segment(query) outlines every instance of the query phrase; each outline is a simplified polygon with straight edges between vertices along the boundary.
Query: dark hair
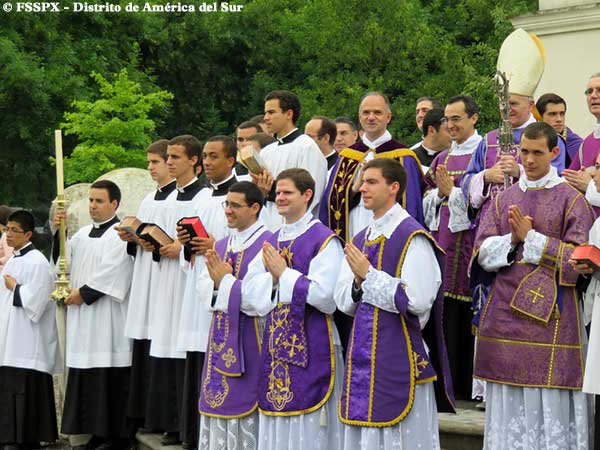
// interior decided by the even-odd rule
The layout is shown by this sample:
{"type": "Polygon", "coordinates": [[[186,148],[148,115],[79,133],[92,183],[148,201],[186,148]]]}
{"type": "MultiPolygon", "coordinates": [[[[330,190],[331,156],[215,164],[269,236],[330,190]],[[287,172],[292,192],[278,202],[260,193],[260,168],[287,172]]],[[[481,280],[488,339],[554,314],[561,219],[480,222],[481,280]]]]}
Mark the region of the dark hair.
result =
{"type": "Polygon", "coordinates": [[[310,207],[314,198],[315,190],[315,181],[311,175],[307,170],[300,168],[290,168],[280,172],[275,181],[275,186],[278,181],[285,179],[290,179],[294,184],[297,189],[303,194],[309,189],[312,191],[312,195],[309,201],[307,206],[310,207]]]}
{"type": "Polygon", "coordinates": [[[244,194],[247,204],[251,206],[256,203],[260,205],[256,215],[258,218],[264,201],[264,196],[258,186],[253,183],[249,181],[241,181],[234,184],[229,188],[229,192],[241,193],[244,194]]]}
{"type": "Polygon", "coordinates": [[[259,132],[252,135],[248,138],[248,140],[255,141],[259,144],[261,149],[270,144],[277,141],[277,139],[272,136],[267,134],[263,132],[259,132]]]}
{"type": "Polygon", "coordinates": [[[475,114],[479,114],[479,109],[477,104],[473,97],[466,95],[458,95],[451,97],[448,101],[447,105],[453,104],[459,102],[463,102],[465,111],[470,118],[475,114]]]}
{"type": "Polygon", "coordinates": [[[154,142],[149,145],[146,150],[146,153],[150,154],[154,154],[160,156],[165,162],[168,156],[167,152],[167,148],[170,142],[166,139],[161,139],[154,142]]]}
{"type": "Polygon", "coordinates": [[[180,135],[169,140],[168,145],[171,146],[178,145],[184,147],[186,156],[190,159],[195,156],[198,158],[199,164],[201,161],[201,157],[203,148],[201,142],[195,137],[191,135],[180,135]]]}
{"type": "Polygon", "coordinates": [[[424,117],[423,121],[422,130],[424,137],[428,135],[428,130],[430,126],[433,126],[436,131],[439,131],[442,121],[444,117],[444,110],[436,108],[428,111],[424,117]]]}
{"type": "Polygon", "coordinates": [[[352,130],[353,131],[357,131],[357,126],[349,117],[343,116],[338,116],[334,121],[336,125],[337,124],[341,123],[349,125],[352,130]]]}
{"type": "Polygon", "coordinates": [[[398,181],[399,185],[399,190],[397,195],[397,199],[401,198],[406,188],[407,180],[407,175],[404,168],[397,160],[390,158],[376,158],[365,164],[364,171],[370,168],[375,168],[380,169],[383,177],[388,185],[398,181]]]}
{"type": "Polygon", "coordinates": [[[7,224],[8,217],[12,214],[13,210],[13,209],[5,205],[0,205],[0,224],[5,225],[7,224]]]}
{"type": "Polygon", "coordinates": [[[424,101],[428,101],[432,103],[432,109],[438,109],[442,107],[441,103],[435,98],[430,96],[423,96],[418,98],[416,102],[417,104],[424,101]]]}
{"type": "Polygon", "coordinates": [[[541,116],[544,114],[548,103],[557,104],[561,104],[565,105],[565,112],[566,110],[566,102],[563,98],[556,94],[552,93],[546,93],[539,97],[536,103],[536,108],[541,116]]]}
{"type": "Polygon", "coordinates": [[[548,124],[544,122],[534,122],[527,126],[524,130],[522,136],[528,139],[539,139],[545,136],[548,147],[550,151],[557,146],[558,139],[557,134],[553,127],[548,124]]]}
{"type": "Polygon", "coordinates": [[[120,204],[121,200],[121,192],[117,184],[109,180],[98,180],[91,185],[90,189],[105,189],[108,193],[110,203],[111,202],[116,200],[118,205],[120,204]]]}
{"type": "Polygon", "coordinates": [[[325,116],[313,116],[310,120],[321,120],[321,125],[318,133],[319,139],[326,134],[329,134],[329,144],[332,145],[334,144],[337,136],[337,129],[335,123],[325,116]]]}
{"type": "Polygon", "coordinates": [[[254,121],[245,121],[243,122],[237,126],[237,129],[248,129],[253,128],[255,129],[257,133],[262,132],[262,128],[259,123],[258,123],[254,121]]]}
{"type": "Polygon", "coordinates": [[[279,101],[279,105],[280,109],[284,112],[291,110],[293,111],[292,121],[295,125],[301,114],[301,106],[300,101],[297,95],[291,91],[283,90],[276,90],[268,93],[265,97],[265,102],[271,100],[276,99],[279,101]]]}
{"type": "Polygon", "coordinates": [[[18,223],[24,232],[34,232],[35,228],[35,220],[33,215],[29,211],[23,210],[17,210],[8,216],[7,221],[15,222],[18,223]]]}
{"type": "Polygon", "coordinates": [[[359,105],[368,97],[371,96],[378,96],[383,98],[386,106],[389,112],[391,112],[391,104],[389,98],[384,94],[378,91],[370,91],[372,92],[368,92],[361,97],[359,105]]]}
{"type": "Polygon", "coordinates": [[[222,142],[223,146],[223,150],[225,154],[226,158],[232,158],[236,161],[237,149],[236,144],[233,139],[228,136],[222,135],[217,135],[207,139],[207,143],[210,142],[222,142]]]}
{"type": "Polygon", "coordinates": [[[254,116],[249,119],[249,122],[253,122],[259,124],[259,125],[264,123],[264,114],[260,114],[254,116]]]}

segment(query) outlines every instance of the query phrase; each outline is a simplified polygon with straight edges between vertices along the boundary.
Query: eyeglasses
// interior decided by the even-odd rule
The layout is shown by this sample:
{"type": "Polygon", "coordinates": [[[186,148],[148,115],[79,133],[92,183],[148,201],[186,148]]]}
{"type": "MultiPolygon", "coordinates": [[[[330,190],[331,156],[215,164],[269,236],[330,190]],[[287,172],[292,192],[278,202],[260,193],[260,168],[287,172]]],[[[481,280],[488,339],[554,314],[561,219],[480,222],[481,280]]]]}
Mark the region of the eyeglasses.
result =
{"type": "Polygon", "coordinates": [[[13,227],[7,227],[6,230],[7,233],[16,234],[21,234],[25,233],[25,231],[17,229],[13,227]]]}
{"type": "Polygon", "coordinates": [[[242,208],[250,206],[248,205],[242,205],[234,202],[224,201],[223,201],[221,205],[222,205],[223,209],[228,208],[232,209],[232,210],[236,211],[242,208]]]}
{"type": "Polygon", "coordinates": [[[596,88],[589,87],[591,88],[587,88],[584,92],[585,95],[588,96],[593,95],[591,94],[595,93],[598,95],[600,95],[600,87],[594,87],[596,88]]]}
{"type": "Polygon", "coordinates": [[[444,117],[440,119],[440,121],[442,124],[450,122],[451,123],[456,123],[454,124],[460,123],[463,119],[464,121],[465,117],[457,116],[454,116],[450,117],[444,117]]]}

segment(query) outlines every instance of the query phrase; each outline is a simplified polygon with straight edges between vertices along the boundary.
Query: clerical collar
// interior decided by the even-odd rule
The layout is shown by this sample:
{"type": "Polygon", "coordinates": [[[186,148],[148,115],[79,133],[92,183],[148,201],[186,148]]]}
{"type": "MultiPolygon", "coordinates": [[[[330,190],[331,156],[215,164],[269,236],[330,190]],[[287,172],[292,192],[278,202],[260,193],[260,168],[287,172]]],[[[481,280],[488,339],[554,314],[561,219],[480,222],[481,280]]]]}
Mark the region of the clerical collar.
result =
{"type": "Polygon", "coordinates": [[[184,186],[181,187],[177,186],[176,187],[179,193],[184,193],[186,192],[186,188],[191,187],[194,183],[198,181],[198,177],[194,177],[191,181],[184,186]]]}
{"type": "Polygon", "coordinates": [[[536,123],[537,121],[532,113],[530,113],[530,115],[527,121],[521,125],[517,127],[514,127],[513,130],[523,129],[532,123],[536,123]]]}
{"type": "Polygon", "coordinates": [[[482,138],[475,129],[473,134],[461,144],[459,144],[455,141],[452,141],[451,149],[449,153],[454,156],[457,156],[471,154],[475,151],[482,139],[482,138]]]}
{"type": "Polygon", "coordinates": [[[519,188],[524,192],[530,189],[538,189],[542,188],[549,189],[554,187],[566,181],[558,176],[557,169],[551,165],[549,172],[543,177],[538,180],[528,180],[526,174],[522,175],[519,179],[519,188]]]}
{"type": "Polygon", "coordinates": [[[598,123],[596,123],[594,128],[593,133],[594,138],[599,139],[600,139],[600,122],[598,123]]]}
{"type": "Polygon", "coordinates": [[[229,177],[219,183],[215,184],[211,182],[209,183],[212,190],[212,197],[227,195],[230,187],[238,181],[232,172],[229,177]]]}
{"type": "Polygon", "coordinates": [[[175,190],[176,186],[176,180],[173,180],[161,187],[157,188],[157,190],[155,193],[154,200],[163,200],[167,198],[169,194],[175,190]]]}
{"type": "Polygon", "coordinates": [[[18,250],[13,250],[13,253],[14,257],[20,257],[35,249],[35,248],[31,242],[29,242],[26,244],[18,250]]]}
{"type": "Polygon", "coordinates": [[[111,226],[119,223],[120,221],[116,215],[110,219],[106,221],[98,223],[99,222],[93,222],[92,227],[88,235],[89,237],[96,238],[101,237],[111,226]]]}
{"type": "Polygon", "coordinates": [[[425,152],[426,152],[428,156],[433,156],[440,152],[439,151],[431,150],[428,148],[422,143],[421,146],[425,152]]]}
{"type": "Polygon", "coordinates": [[[279,231],[278,240],[279,242],[288,241],[297,237],[304,233],[315,219],[313,217],[309,210],[302,218],[295,222],[291,224],[284,223],[279,231]]]}
{"type": "Polygon", "coordinates": [[[366,237],[368,240],[372,240],[376,239],[382,235],[389,239],[399,224],[410,215],[407,212],[400,204],[396,203],[393,207],[388,210],[383,216],[378,219],[373,220],[366,232],[366,237]]]}
{"type": "Polygon", "coordinates": [[[298,129],[299,128],[295,128],[292,130],[284,136],[283,137],[279,137],[277,136],[278,145],[280,145],[287,144],[292,142],[302,134],[298,129]]]}
{"type": "Polygon", "coordinates": [[[365,145],[371,149],[375,149],[385,143],[391,140],[393,138],[392,137],[388,130],[386,130],[383,135],[379,137],[372,141],[371,141],[367,138],[366,134],[364,135],[363,136],[362,140],[365,145]]]}
{"type": "Polygon", "coordinates": [[[252,243],[256,237],[257,237],[261,234],[261,230],[265,229],[264,224],[261,220],[259,220],[253,224],[249,227],[241,232],[236,229],[231,229],[231,234],[229,240],[229,250],[233,252],[238,252],[242,250],[252,243]]]}

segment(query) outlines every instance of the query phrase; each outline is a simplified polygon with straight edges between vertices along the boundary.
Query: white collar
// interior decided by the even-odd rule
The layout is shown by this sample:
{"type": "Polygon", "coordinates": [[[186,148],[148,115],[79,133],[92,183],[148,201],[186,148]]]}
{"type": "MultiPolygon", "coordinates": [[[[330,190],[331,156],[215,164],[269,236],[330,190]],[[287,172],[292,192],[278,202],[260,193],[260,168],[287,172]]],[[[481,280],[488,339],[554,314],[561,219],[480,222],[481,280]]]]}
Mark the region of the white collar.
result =
{"type": "Polygon", "coordinates": [[[171,184],[174,180],[175,179],[170,179],[168,182],[161,186],[160,186],[157,188],[158,192],[162,192],[163,189],[167,186],[171,184]]]}
{"type": "Polygon", "coordinates": [[[16,256],[20,256],[22,251],[28,247],[32,245],[32,243],[30,242],[28,242],[18,250],[14,250],[13,248],[13,255],[16,256]]]}
{"type": "Polygon", "coordinates": [[[334,148],[329,154],[325,155],[325,158],[327,158],[335,154],[336,154],[336,150],[334,148]]]}
{"type": "Polygon", "coordinates": [[[600,139],[600,122],[596,123],[594,128],[593,133],[594,138],[599,139],[600,139]]]}
{"type": "Polygon", "coordinates": [[[459,144],[455,141],[453,141],[449,152],[451,155],[458,156],[462,155],[471,154],[475,151],[482,139],[482,138],[475,129],[473,134],[461,144],[459,144]]]}
{"type": "Polygon", "coordinates": [[[410,215],[407,212],[400,204],[396,203],[393,207],[388,210],[382,217],[373,221],[370,225],[366,234],[368,240],[373,240],[382,235],[389,239],[400,223],[410,215]]]}
{"type": "Polygon", "coordinates": [[[314,220],[314,219],[310,211],[308,211],[302,218],[295,222],[291,224],[284,223],[281,227],[279,232],[278,239],[280,242],[289,240],[294,239],[306,231],[314,220]]]}
{"type": "Polygon", "coordinates": [[[176,186],[176,189],[181,193],[185,193],[185,188],[186,188],[196,182],[199,179],[196,177],[194,177],[191,181],[184,186],[176,186]]]}
{"type": "Polygon", "coordinates": [[[550,166],[549,172],[543,177],[538,180],[528,180],[524,173],[519,179],[519,188],[524,192],[528,189],[537,189],[542,188],[549,189],[554,187],[566,181],[560,177],[559,178],[556,167],[550,166]]]}
{"type": "Polygon", "coordinates": [[[220,186],[226,183],[231,180],[234,176],[233,172],[231,172],[229,177],[220,182],[215,184],[215,183],[209,181],[210,186],[215,190],[218,190],[220,186]]]}
{"type": "Polygon", "coordinates": [[[285,135],[283,136],[277,136],[277,138],[280,142],[288,136],[295,132],[299,128],[295,127],[285,135]]]}
{"type": "Polygon", "coordinates": [[[429,156],[432,156],[436,154],[442,152],[440,151],[431,150],[424,145],[424,143],[420,144],[429,156]]]}
{"type": "Polygon", "coordinates": [[[229,240],[229,244],[230,250],[234,252],[238,252],[246,248],[254,242],[255,238],[257,238],[261,233],[257,232],[262,228],[264,228],[264,224],[261,220],[257,220],[256,222],[246,229],[240,232],[236,229],[231,229],[231,234],[229,240]]]}
{"type": "Polygon", "coordinates": [[[386,130],[383,135],[377,138],[373,141],[371,141],[367,138],[365,133],[362,139],[363,143],[371,149],[375,149],[381,145],[391,140],[393,138],[392,137],[388,130],[386,130]]]}
{"type": "Polygon", "coordinates": [[[103,225],[111,221],[115,218],[116,215],[113,215],[111,218],[105,221],[101,222],[97,222],[93,221],[92,223],[93,227],[94,228],[98,229],[99,228],[103,225]]]}
{"type": "Polygon", "coordinates": [[[536,123],[537,121],[532,113],[530,113],[530,115],[528,119],[521,125],[517,127],[513,128],[513,130],[522,129],[523,129],[532,123],[536,123]]]}

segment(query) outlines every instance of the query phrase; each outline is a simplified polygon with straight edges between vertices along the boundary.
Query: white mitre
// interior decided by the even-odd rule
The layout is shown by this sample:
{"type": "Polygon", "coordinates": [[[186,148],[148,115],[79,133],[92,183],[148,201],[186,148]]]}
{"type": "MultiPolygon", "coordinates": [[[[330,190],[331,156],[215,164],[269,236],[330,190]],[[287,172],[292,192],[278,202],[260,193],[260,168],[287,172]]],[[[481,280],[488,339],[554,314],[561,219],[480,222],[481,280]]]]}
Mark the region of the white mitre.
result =
{"type": "Polygon", "coordinates": [[[512,32],[503,42],[499,52],[497,63],[497,71],[504,72],[509,82],[509,89],[510,93],[529,97],[533,97],[534,92],[543,74],[546,60],[544,47],[538,38],[532,33],[528,33],[524,30],[520,28],[512,32]]]}

